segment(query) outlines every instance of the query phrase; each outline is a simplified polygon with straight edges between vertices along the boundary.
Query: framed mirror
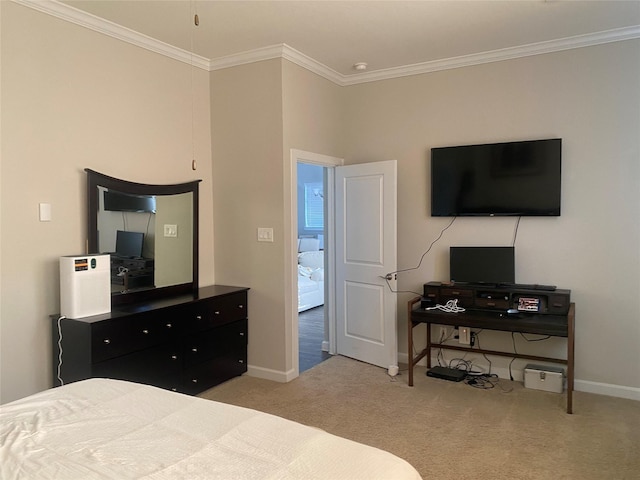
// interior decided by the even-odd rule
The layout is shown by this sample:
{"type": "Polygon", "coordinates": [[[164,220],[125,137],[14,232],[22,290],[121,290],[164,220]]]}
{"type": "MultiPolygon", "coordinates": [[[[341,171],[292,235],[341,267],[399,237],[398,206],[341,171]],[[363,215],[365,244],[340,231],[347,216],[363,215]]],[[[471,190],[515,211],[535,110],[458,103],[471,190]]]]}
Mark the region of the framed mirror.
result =
{"type": "Polygon", "coordinates": [[[191,292],[198,289],[198,188],[200,180],[180,184],[162,185],[142,184],[114,178],[86,168],[87,178],[88,212],[88,253],[109,253],[111,257],[111,279],[112,305],[117,305],[148,300],[165,296],[191,292]]]}

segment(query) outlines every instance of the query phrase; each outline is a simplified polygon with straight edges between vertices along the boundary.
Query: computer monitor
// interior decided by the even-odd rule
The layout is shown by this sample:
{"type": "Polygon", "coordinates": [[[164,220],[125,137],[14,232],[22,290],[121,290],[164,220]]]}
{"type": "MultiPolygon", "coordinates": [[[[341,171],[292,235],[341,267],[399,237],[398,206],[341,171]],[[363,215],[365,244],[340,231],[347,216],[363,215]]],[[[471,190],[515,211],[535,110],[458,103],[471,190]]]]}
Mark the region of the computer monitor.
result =
{"type": "Polygon", "coordinates": [[[118,230],[116,233],[116,255],[123,257],[142,257],[142,253],[144,238],[144,234],[140,232],[135,232],[118,230]]]}

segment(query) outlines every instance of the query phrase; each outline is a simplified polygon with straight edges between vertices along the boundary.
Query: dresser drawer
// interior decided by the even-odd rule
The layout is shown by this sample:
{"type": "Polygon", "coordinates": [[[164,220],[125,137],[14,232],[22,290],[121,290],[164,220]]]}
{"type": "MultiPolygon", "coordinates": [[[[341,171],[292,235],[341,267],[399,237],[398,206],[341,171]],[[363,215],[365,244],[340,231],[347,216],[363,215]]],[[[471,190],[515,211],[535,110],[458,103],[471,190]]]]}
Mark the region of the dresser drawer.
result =
{"type": "Polygon", "coordinates": [[[181,350],[178,344],[171,342],[170,343],[93,364],[92,376],[97,377],[111,378],[162,386],[179,383],[180,374],[182,370],[182,360],[181,350]]]}
{"type": "Polygon", "coordinates": [[[246,360],[246,352],[240,358],[236,355],[227,355],[215,358],[206,362],[192,367],[185,370],[183,377],[182,392],[194,395],[225,381],[237,376],[241,375],[247,371],[246,360]]]}
{"type": "Polygon", "coordinates": [[[489,298],[477,298],[475,306],[480,308],[501,309],[505,310],[510,308],[510,304],[509,300],[499,298],[495,299],[489,298]]]}
{"type": "Polygon", "coordinates": [[[92,362],[99,362],[135,351],[145,349],[163,343],[176,334],[176,330],[179,324],[169,317],[165,317],[162,313],[150,312],[131,317],[101,322],[93,327],[92,336],[92,362]]]}
{"type": "Polygon", "coordinates": [[[203,300],[194,305],[192,312],[192,317],[185,322],[185,327],[186,331],[192,333],[207,330],[212,328],[239,320],[248,318],[247,297],[246,291],[229,295],[203,300]]]}
{"type": "Polygon", "coordinates": [[[473,306],[473,290],[469,289],[459,288],[451,287],[453,288],[442,288],[440,292],[441,294],[440,299],[440,303],[445,304],[450,300],[458,300],[457,306],[468,308],[473,306]]]}
{"type": "Polygon", "coordinates": [[[185,367],[190,367],[207,361],[213,358],[218,357],[231,355],[239,359],[243,359],[246,355],[247,339],[247,319],[238,321],[202,332],[186,336],[184,342],[184,351],[185,367]]]}

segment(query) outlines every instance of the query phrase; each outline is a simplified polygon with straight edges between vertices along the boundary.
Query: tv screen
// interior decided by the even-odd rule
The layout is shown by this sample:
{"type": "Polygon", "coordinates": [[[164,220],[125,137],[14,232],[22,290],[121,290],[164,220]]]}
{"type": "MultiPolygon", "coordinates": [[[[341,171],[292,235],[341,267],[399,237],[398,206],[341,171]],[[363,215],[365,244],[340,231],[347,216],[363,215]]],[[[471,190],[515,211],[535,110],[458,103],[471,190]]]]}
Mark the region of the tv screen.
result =
{"type": "Polygon", "coordinates": [[[140,232],[123,231],[119,230],[116,233],[116,255],[123,257],[142,257],[144,234],[140,232]]]}
{"type": "Polygon", "coordinates": [[[450,280],[454,283],[484,284],[499,285],[509,285],[515,283],[515,260],[514,247],[484,247],[450,247],[450,280]]]}
{"type": "Polygon", "coordinates": [[[433,148],[431,152],[431,216],[559,216],[561,196],[561,138],[529,141],[433,148]]]}
{"type": "Polygon", "coordinates": [[[105,211],[143,212],[156,213],[156,200],[155,196],[135,195],[126,194],[114,191],[105,190],[104,193],[104,207],[105,211]]]}

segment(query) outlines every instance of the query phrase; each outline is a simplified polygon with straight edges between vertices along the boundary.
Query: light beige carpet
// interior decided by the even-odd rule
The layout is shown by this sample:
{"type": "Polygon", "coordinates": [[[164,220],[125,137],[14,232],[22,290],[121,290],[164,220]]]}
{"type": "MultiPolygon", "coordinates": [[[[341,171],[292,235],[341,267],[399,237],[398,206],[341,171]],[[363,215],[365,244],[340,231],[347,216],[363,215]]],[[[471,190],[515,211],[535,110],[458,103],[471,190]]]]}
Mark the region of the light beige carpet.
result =
{"type": "Polygon", "coordinates": [[[286,384],[245,376],[236,378],[203,393],[201,397],[260,410],[323,429],[334,434],[389,451],[411,463],[425,479],[595,479],[640,479],[640,402],[580,392],[574,392],[573,415],[565,414],[566,395],[523,388],[521,383],[501,380],[499,386],[490,390],[479,390],[467,385],[426,377],[426,368],[416,367],[413,387],[408,387],[406,370],[392,380],[383,369],[336,355],[304,373],[300,377],[286,384]]]}

